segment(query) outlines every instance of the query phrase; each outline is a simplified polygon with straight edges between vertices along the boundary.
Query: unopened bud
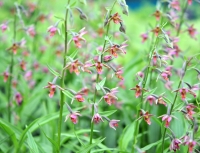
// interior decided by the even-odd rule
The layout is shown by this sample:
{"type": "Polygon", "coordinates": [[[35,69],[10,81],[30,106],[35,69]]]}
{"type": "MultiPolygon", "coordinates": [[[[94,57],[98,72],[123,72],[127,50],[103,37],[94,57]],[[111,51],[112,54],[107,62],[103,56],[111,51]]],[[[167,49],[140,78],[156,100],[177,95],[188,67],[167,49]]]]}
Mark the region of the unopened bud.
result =
{"type": "Polygon", "coordinates": [[[80,14],[80,19],[83,20],[87,20],[87,16],[83,13],[80,14]]]}
{"type": "Polygon", "coordinates": [[[120,4],[122,11],[122,13],[128,16],[128,4],[127,6],[125,0],[121,0],[120,4]]]}
{"type": "Polygon", "coordinates": [[[110,55],[106,55],[107,56],[104,56],[103,60],[105,61],[103,62],[108,62],[112,60],[112,56],[110,55]]]}
{"type": "Polygon", "coordinates": [[[125,33],[126,33],[125,27],[122,22],[120,22],[120,26],[119,31],[125,33]]]}
{"type": "Polygon", "coordinates": [[[83,20],[87,20],[87,17],[80,8],[76,8],[80,14],[80,19],[83,20]]]}

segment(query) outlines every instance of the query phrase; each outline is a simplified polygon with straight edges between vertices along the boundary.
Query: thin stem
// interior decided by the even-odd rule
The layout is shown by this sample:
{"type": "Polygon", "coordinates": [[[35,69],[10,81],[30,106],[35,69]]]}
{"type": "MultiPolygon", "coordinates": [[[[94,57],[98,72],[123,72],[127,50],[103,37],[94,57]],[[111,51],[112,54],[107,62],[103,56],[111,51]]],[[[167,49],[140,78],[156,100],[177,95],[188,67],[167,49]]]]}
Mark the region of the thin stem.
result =
{"type": "MultiPolygon", "coordinates": [[[[156,47],[158,43],[159,38],[157,36],[153,47],[150,51],[150,55],[148,63],[148,66],[146,72],[145,71],[145,76],[144,80],[142,84],[142,88],[145,88],[147,81],[149,73],[149,68],[150,70],[149,66],[152,58],[153,52],[153,51],[156,47]]],[[[135,146],[137,142],[137,138],[139,126],[139,120],[136,120],[136,126],[133,137],[135,138],[133,140],[132,151],[130,152],[134,153],[135,151],[135,146]]],[[[143,97],[144,92],[142,91],[140,102],[142,103],[143,101],[143,99],[144,95],[143,97]]],[[[137,117],[135,118],[139,118],[140,114],[140,110],[137,111],[137,117]]]]}
{"type": "MultiPolygon", "coordinates": [[[[14,54],[15,53],[11,52],[11,60],[10,64],[9,73],[10,76],[8,82],[8,98],[7,96],[8,100],[7,98],[8,102],[8,120],[10,123],[11,119],[11,108],[10,103],[12,91],[12,79],[13,73],[14,59],[14,54]]],[[[16,21],[17,17],[16,19],[16,14],[14,15],[13,30],[13,40],[15,43],[16,39],[16,21]]]]}
{"type": "MultiPolygon", "coordinates": [[[[182,25],[184,21],[184,15],[187,9],[188,5],[188,4],[187,0],[185,2],[185,7],[184,7],[181,15],[180,20],[179,26],[176,34],[176,37],[178,37],[180,33],[182,25]]],[[[174,60],[172,60],[170,64],[171,65],[173,65],[174,60]]]]}
{"type": "Polygon", "coordinates": [[[176,36],[178,36],[180,32],[181,28],[182,25],[184,20],[183,19],[183,18],[188,6],[188,4],[187,0],[185,2],[185,7],[183,9],[180,19],[179,27],[178,28],[176,36]]]}
{"type": "MultiPolygon", "coordinates": [[[[64,106],[64,95],[61,89],[60,94],[60,111],[59,116],[58,131],[58,145],[60,148],[61,129],[62,123],[63,104],[64,106]]],[[[65,20],[65,48],[63,58],[63,68],[66,66],[66,58],[65,58],[67,54],[68,46],[67,44],[68,40],[68,32],[67,28],[68,22],[67,17],[68,19],[68,8],[66,9],[65,20]]],[[[64,69],[63,69],[61,74],[61,80],[60,84],[61,88],[64,88],[65,71],[64,69]]],[[[68,0],[67,6],[68,4],[69,6],[70,0],[68,0]]]]}
{"type": "MultiPolygon", "coordinates": [[[[90,144],[92,144],[93,136],[94,122],[91,122],[91,126],[90,139],[90,144]]],[[[95,91],[93,99],[93,103],[97,102],[96,101],[97,90],[95,87],[95,91]]],[[[109,13],[109,18],[111,14],[115,4],[116,4],[117,0],[115,0],[115,2],[113,4],[109,13]]],[[[109,29],[110,25],[110,21],[107,26],[106,33],[105,37],[106,36],[108,36],[109,29]]],[[[107,41],[105,38],[104,43],[102,53],[104,53],[107,41]]],[[[99,81],[99,78],[100,76],[101,75],[97,74],[96,79],[96,85],[99,81]]],[[[94,108],[95,110],[94,106],[95,107],[93,104],[92,109],[92,116],[94,116],[94,111],[95,113],[94,108]]],[[[104,61],[103,60],[103,54],[100,55],[100,59],[101,61],[100,62],[104,61]]],[[[91,150],[89,150],[89,153],[90,153],[91,150]]]]}
{"type": "MultiPolygon", "coordinates": [[[[173,109],[175,105],[178,94],[178,93],[177,91],[173,101],[169,114],[170,116],[172,113],[173,109]]],[[[166,132],[167,129],[165,128],[163,133],[162,142],[162,148],[161,153],[165,152],[164,151],[164,147],[165,141],[164,143],[166,132]]],[[[185,75],[181,76],[181,78],[178,85],[177,89],[179,89],[183,80],[184,76],[185,75]]],[[[184,73],[183,73],[184,75],[187,69],[187,67],[192,58],[186,63],[186,65],[184,69],[184,73]]]]}

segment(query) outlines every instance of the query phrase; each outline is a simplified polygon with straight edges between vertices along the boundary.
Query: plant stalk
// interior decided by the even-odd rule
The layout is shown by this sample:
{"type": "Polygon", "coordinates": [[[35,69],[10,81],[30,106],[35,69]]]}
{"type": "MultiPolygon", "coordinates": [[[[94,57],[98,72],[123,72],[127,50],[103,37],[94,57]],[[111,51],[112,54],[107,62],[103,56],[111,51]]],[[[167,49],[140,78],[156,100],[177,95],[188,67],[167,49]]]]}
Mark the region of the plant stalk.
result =
{"type": "MultiPolygon", "coordinates": [[[[11,102],[12,86],[12,78],[13,74],[14,60],[14,54],[15,53],[11,52],[11,60],[10,64],[9,73],[10,76],[8,82],[8,98],[7,96],[8,100],[7,98],[8,102],[8,121],[11,122],[11,107],[10,102],[11,102]]],[[[16,20],[17,18],[15,13],[14,17],[13,28],[13,40],[15,43],[16,39],[16,20]]]]}
{"type": "MultiPolygon", "coordinates": [[[[94,123],[95,122],[91,122],[91,126],[90,139],[90,146],[92,143],[93,137],[94,123]]],[[[110,21],[107,26],[106,32],[105,36],[108,36],[109,29],[110,25],[110,21]]],[[[115,0],[115,1],[112,6],[110,11],[109,16],[109,18],[111,14],[115,4],[116,4],[117,0],[115,0]]],[[[95,104],[96,100],[97,90],[95,87],[95,91],[93,101],[95,104]]],[[[104,43],[102,53],[104,53],[107,41],[108,40],[104,40],[104,43]]],[[[96,85],[99,81],[99,78],[100,76],[101,75],[97,74],[96,79],[96,85]]],[[[102,64],[103,58],[103,54],[101,54],[100,57],[100,61],[102,64]]],[[[92,116],[94,116],[94,109],[95,109],[93,104],[92,109],[92,116]]],[[[90,149],[88,153],[90,153],[91,150],[90,149]]]]}
{"type": "MultiPolygon", "coordinates": [[[[186,73],[187,67],[192,58],[186,63],[186,65],[184,69],[184,75],[182,76],[181,77],[181,78],[178,85],[177,89],[179,89],[183,80],[185,73],[186,73]]],[[[178,95],[178,91],[177,91],[175,96],[170,110],[169,115],[171,115],[176,102],[176,100],[178,95]]],[[[165,152],[164,151],[164,147],[165,141],[164,143],[167,128],[165,128],[163,133],[162,142],[162,148],[161,153],[165,152]]]]}
{"type": "MultiPolygon", "coordinates": [[[[68,38],[68,29],[67,31],[68,22],[67,17],[68,19],[68,8],[66,9],[65,20],[65,25],[64,23],[65,27],[65,48],[63,58],[63,67],[61,75],[61,80],[60,84],[61,88],[64,88],[65,72],[64,68],[66,65],[66,57],[68,49],[68,44],[67,46],[68,38]]],[[[58,145],[60,149],[61,134],[62,118],[63,109],[64,101],[64,95],[61,89],[60,92],[60,111],[59,116],[58,131],[58,145]]],[[[67,5],[69,5],[70,1],[71,0],[68,0],[67,5]]]]}

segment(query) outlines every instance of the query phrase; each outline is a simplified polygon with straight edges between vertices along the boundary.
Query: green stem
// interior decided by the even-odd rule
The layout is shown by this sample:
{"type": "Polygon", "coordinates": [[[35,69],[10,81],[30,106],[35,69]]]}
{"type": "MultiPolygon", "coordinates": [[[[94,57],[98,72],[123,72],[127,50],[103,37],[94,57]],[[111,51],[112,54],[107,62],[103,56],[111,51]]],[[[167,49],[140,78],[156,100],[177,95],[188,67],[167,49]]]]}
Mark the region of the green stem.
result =
{"type": "MultiPolygon", "coordinates": [[[[157,44],[158,46],[159,39],[157,36],[154,44],[150,50],[150,58],[149,56],[147,71],[146,69],[145,74],[144,81],[142,83],[142,88],[145,88],[148,78],[150,69],[150,66],[149,68],[152,58],[153,52],[156,48],[157,44]]],[[[132,151],[130,152],[134,153],[135,151],[135,146],[137,142],[137,138],[139,127],[139,120],[136,120],[136,126],[133,136],[134,139],[133,140],[132,151]]],[[[142,91],[140,103],[140,105],[143,101],[144,96],[143,94],[144,92],[142,91]]],[[[140,114],[140,110],[137,110],[137,114],[136,118],[139,118],[140,114]]],[[[162,20],[161,18],[161,22],[162,24],[162,20]]]]}
{"type": "MultiPolygon", "coordinates": [[[[11,119],[11,108],[10,104],[12,91],[12,79],[13,73],[14,59],[14,54],[15,53],[11,52],[11,60],[10,64],[9,73],[10,76],[8,82],[8,98],[7,96],[8,100],[7,98],[8,102],[8,120],[10,123],[11,119]]],[[[17,20],[16,15],[14,15],[13,30],[13,40],[15,43],[16,39],[16,18],[17,20]]]]}
{"type": "Polygon", "coordinates": [[[180,19],[179,27],[178,28],[176,36],[178,36],[180,32],[181,28],[182,25],[184,20],[183,19],[183,18],[188,6],[188,4],[187,0],[185,2],[185,7],[183,9],[180,19]]]}
{"type": "MultiPolygon", "coordinates": [[[[180,20],[179,26],[176,34],[176,37],[178,37],[180,33],[182,25],[184,21],[184,15],[187,9],[188,5],[188,4],[187,0],[185,2],[185,7],[184,7],[181,15],[180,20]]],[[[173,65],[174,60],[172,60],[170,64],[171,65],[173,65]]]]}
{"type": "MultiPolygon", "coordinates": [[[[146,87],[147,79],[148,81],[149,72],[152,76],[152,69],[150,73],[149,70],[150,72],[150,67],[148,66],[150,66],[153,54],[153,52],[156,48],[158,44],[159,40],[159,39],[157,36],[154,44],[152,43],[152,46],[150,48],[150,53],[149,53],[150,55],[148,63],[147,71],[145,71],[145,77],[142,83],[142,88],[145,88],[146,87]]],[[[134,139],[132,147],[132,153],[136,152],[135,151],[135,146],[137,142],[137,138],[139,126],[139,122],[137,119],[136,124],[136,128],[134,132],[134,139]]],[[[162,25],[164,19],[165,18],[161,17],[160,22],[160,26],[162,26],[162,25]]],[[[140,110],[138,110],[137,113],[137,118],[139,118],[140,114],[140,110]]],[[[141,98],[141,102],[140,105],[143,101],[143,90],[142,92],[141,98]]],[[[145,128],[146,127],[142,127],[142,134],[145,131],[143,131],[145,128]]],[[[153,42],[154,36],[154,34],[152,34],[152,40],[153,42]]],[[[146,104],[145,103],[143,107],[146,108],[146,104]]],[[[166,8],[167,7],[164,7],[164,11],[166,8]]],[[[160,27],[162,28],[164,27],[160,27]]]]}
{"type": "MultiPolygon", "coordinates": [[[[184,75],[182,76],[181,77],[181,78],[178,85],[177,89],[179,89],[183,80],[184,76],[187,69],[187,67],[192,58],[186,63],[186,65],[184,69],[184,75]]],[[[169,115],[171,115],[176,102],[176,100],[178,95],[178,91],[177,91],[175,96],[170,110],[169,115]]],[[[165,152],[164,151],[164,147],[165,141],[164,142],[167,128],[165,128],[163,133],[162,142],[162,148],[161,153],[165,152]]]]}
{"type": "MultiPolygon", "coordinates": [[[[91,126],[90,139],[90,146],[92,143],[93,137],[94,123],[95,122],[91,122],[91,126]]],[[[115,2],[113,4],[109,13],[109,18],[111,14],[115,4],[116,4],[117,0],[115,0],[115,2]]],[[[95,93],[94,94],[93,101],[95,104],[96,100],[97,90],[95,87],[95,93]]],[[[110,25],[110,21],[107,26],[106,33],[105,37],[106,36],[108,36],[109,29],[110,25]]],[[[104,53],[107,41],[105,38],[104,43],[102,53],[104,53]]],[[[96,79],[96,85],[99,81],[99,78],[100,76],[101,75],[97,74],[96,79]]],[[[100,59],[101,61],[100,62],[104,61],[103,60],[103,54],[100,55],[100,59]]],[[[92,111],[92,116],[94,116],[94,109],[95,109],[93,104],[92,111]]],[[[90,153],[91,150],[90,149],[88,153],[90,153]]]]}
{"type": "MultiPolygon", "coordinates": [[[[67,44],[68,40],[68,32],[67,28],[68,22],[67,18],[68,16],[68,8],[66,9],[65,20],[65,49],[63,57],[63,69],[61,75],[61,80],[60,84],[61,88],[64,88],[65,72],[64,68],[66,65],[66,58],[65,58],[67,54],[68,46],[67,44]]],[[[60,148],[61,143],[60,145],[61,134],[62,118],[63,109],[64,101],[64,95],[61,89],[60,94],[60,111],[59,116],[58,131],[58,145],[60,148]]],[[[69,6],[70,0],[68,0],[67,6],[68,4],[69,6]]]]}

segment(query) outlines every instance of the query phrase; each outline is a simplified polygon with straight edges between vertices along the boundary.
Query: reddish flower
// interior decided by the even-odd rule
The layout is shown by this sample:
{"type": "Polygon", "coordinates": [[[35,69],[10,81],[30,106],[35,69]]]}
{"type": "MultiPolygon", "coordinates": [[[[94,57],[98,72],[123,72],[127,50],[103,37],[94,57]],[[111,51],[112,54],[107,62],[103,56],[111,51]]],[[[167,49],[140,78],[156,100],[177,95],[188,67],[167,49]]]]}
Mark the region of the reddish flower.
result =
{"type": "Polygon", "coordinates": [[[70,114],[66,116],[65,121],[66,122],[69,117],[70,117],[70,118],[73,123],[73,124],[77,124],[78,122],[78,116],[80,116],[82,115],[77,112],[74,112],[70,113],[70,114]]]}
{"type": "Polygon", "coordinates": [[[173,0],[170,2],[170,6],[174,9],[178,11],[180,10],[180,5],[179,0],[173,0]]]}
{"type": "Polygon", "coordinates": [[[158,36],[161,30],[160,27],[156,27],[155,29],[151,30],[156,36],[158,36]]]}
{"type": "Polygon", "coordinates": [[[18,49],[19,49],[19,45],[15,43],[8,49],[6,50],[12,50],[14,54],[16,54],[18,49]]]}
{"type": "Polygon", "coordinates": [[[38,62],[34,62],[33,66],[36,71],[39,67],[39,63],[38,62]]]}
{"type": "Polygon", "coordinates": [[[78,74],[79,76],[80,71],[79,73],[79,67],[83,65],[82,63],[81,63],[77,60],[76,60],[72,62],[68,64],[67,64],[65,68],[69,68],[70,73],[75,72],[77,76],[78,74]]]}
{"type": "Polygon", "coordinates": [[[97,31],[97,32],[101,38],[102,35],[103,37],[104,29],[103,28],[99,28],[97,31]]]}
{"type": "Polygon", "coordinates": [[[175,152],[180,149],[179,143],[180,145],[181,141],[178,139],[173,139],[170,146],[170,150],[173,150],[175,152]]]}
{"type": "Polygon", "coordinates": [[[75,98],[78,102],[83,102],[84,100],[83,96],[81,94],[77,94],[76,93],[75,98]]]}
{"type": "Polygon", "coordinates": [[[30,70],[26,72],[24,76],[24,77],[27,81],[31,80],[32,76],[32,70],[31,72],[30,70]]]}
{"type": "Polygon", "coordinates": [[[127,54],[126,53],[125,49],[124,51],[125,47],[127,47],[127,45],[126,44],[118,45],[114,44],[116,45],[113,45],[106,50],[106,51],[110,52],[110,54],[117,58],[119,53],[127,54]]]}
{"type": "Polygon", "coordinates": [[[95,62],[95,66],[97,70],[98,75],[99,74],[102,74],[103,64],[101,62],[97,62],[96,64],[95,62]]]}
{"type": "Polygon", "coordinates": [[[30,2],[26,5],[28,5],[29,10],[31,13],[34,12],[34,11],[36,8],[37,7],[36,4],[30,2]]]}
{"type": "Polygon", "coordinates": [[[87,33],[88,32],[83,30],[85,30],[85,27],[81,29],[78,34],[77,34],[73,36],[73,40],[77,48],[81,48],[82,46],[80,42],[81,41],[85,41],[83,42],[87,41],[83,38],[83,35],[87,33]]]}
{"type": "Polygon", "coordinates": [[[163,121],[165,121],[165,127],[168,128],[172,119],[173,118],[169,115],[163,115],[162,120],[163,121]]]}
{"type": "Polygon", "coordinates": [[[140,115],[142,116],[140,117],[144,117],[143,118],[148,125],[151,125],[151,122],[150,117],[154,115],[150,114],[149,113],[144,111],[145,110],[141,110],[140,115]]]}
{"type": "Polygon", "coordinates": [[[189,119],[193,120],[193,114],[196,112],[192,111],[196,108],[196,106],[192,104],[188,104],[186,107],[186,118],[189,119]]]}
{"type": "Polygon", "coordinates": [[[108,62],[112,60],[112,56],[111,55],[108,55],[104,56],[103,60],[104,62],[108,62]]]}
{"type": "Polygon", "coordinates": [[[178,90],[181,95],[181,99],[184,100],[185,100],[186,96],[186,95],[188,92],[194,96],[195,98],[196,96],[196,94],[192,91],[188,89],[184,88],[180,88],[182,89],[175,90],[175,92],[178,92],[178,90]]]}
{"type": "Polygon", "coordinates": [[[118,24],[122,21],[118,13],[116,13],[111,17],[111,21],[112,19],[114,23],[117,24],[118,24]]]}
{"type": "Polygon", "coordinates": [[[159,10],[155,10],[157,11],[152,15],[155,16],[157,21],[159,21],[161,16],[161,12],[159,10]]]}
{"type": "Polygon", "coordinates": [[[92,72],[88,69],[94,65],[90,63],[85,63],[83,67],[81,67],[83,71],[91,74],[92,72]]]}
{"type": "Polygon", "coordinates": [[[111,88],[111,91],[107,93],[106,94],[104,97],[104,99],[108,105],[110,105],[116,102],[117,98],[118,99],[115,95],[118,91],[117,92],[117,88],[113,88],[112,90],[111,88]]]}
{"type": "Polygon", "coordinates": [[[142,94],[142,90],[147,91],[147,90],[138,85],[137,84],[135,88],[131,88],[130,90],[135,90],[135,97],[137,98],[142,94]]]}
{"type": "Polygon", "coordinates": [[[95,114],[94,115],[92,119],[92,123],[93,122],[97,124],[101,122],[101,121],[104,122],[101,116],[97,113],[95,114]]]}
{"type": "Polygon", "coordinates": [[[47,20],[47,16],[43,14],[41,14],[38,18],[38,19],[40,22],[44,22],[45,20],[46,18],[47,20]]]}
{"type": "Polygon", "coordinates": [[[151,106],[153,103],[154,101],[155,103],[156,99],[155,97],[150,95],[150,96],[147,97],[147,100],[150,104],[151,106]]]}
{"type": "Polygon", "coordinates": [[[0,27],[2,31],[2,32],[6,31],[8,27],[7,24],[4,23],[0,25],[0,27]]]}
{"type": "Polygon", "coordinates": [[[181,52],[181,50],[177,44],[173,44],[173,49],[171,48],[167,48],[168,53],[169,51],[169,56],[174,55],[177,57],[178,57],[180,52],[181,52]]]}
{"type": "Polygon", "coordinates": [[[189,134],[187,131],[186,135],[185,135],[180,139],[183,139],[183,145],[186,145],[187,141],[188,143],[190,139],[189,134]]]}
{"type": "Polygon", "coordinates": [[[144,73],[142,71],[138,71],[140,72],[136,72],[138,73],[136,75],[138,80],[139,79],[142,78],[140,79],[144,78],[144,73]],[[140,78],[138,78],[138,77],[139,77],[140,78]]]}
{"type": "Polygon", "coordinates": [[[34,26],[30,26],[27,30],[27,33],[32,37],[34,37],[36,33],[35,30],[34,26]]]}
{"type": "Polygon", "coordinates": [[[167,77],[171,76],[171,72],[169,71],[163,71],[161,74],[161,75],[164,80],[169,81],[169,78],[167,77]]]}
{"type": "Polygon", "coordinates": [[[118,86],[124,89],[126,88],[124,84],[124,80],[120,80],[122,81],[119,81],[118,86]]]}
{"type": "Polygon", "coordinates": [[[44,87],[45,88],[49,88],[49,93],[50,91],[49,96],[51,99],[53,97],[56,90],[56,85],[50,82],[48,82],[48,86],[44,87]]]}
{"type": "Polygon", "coordinates": [[[115,73],[116,77],[120,79],[120,80],[124,80],[123,76],[122,75],[123,73],[122,68],[121,68],[117,69],[117,71],[115,73]]]}
{"type": "Polygon", "coordinates": [[[114,127],[118,127],[118,122],[121,120],[110,120],[109,122],[109,126],[115,130],[117,129],[114,127]]]}
{"type": "Polygon", "coordinates": [[[196,144],[196,141],[190,139],[190,140],[186,142],[186,145],[188,145],[189,151],[189,153],[193,153],[193,150],[196,144]]]}
{"type": "Polygon", "coordinates": [[[58,29],[56,29],[58,28],[54,26],[50,26],[49,28],[48,26],[48,32],[49,32],[51,37],[53,37],[58,29]]]}
{"type": "Polygon", "coordinates": [[[192,4],[192,0],[188,0],[188,4],[191,5],[192,4]]]}
{"type": "Polygon", "coordinates": [[[21,94],[19,92],[15,94],[15,98],[18,105],[21,105],[23,99],[22,98],[21,94]]]}
{"type": "Polygon", "coordinates": [[[142,43],[144,43],[148,38],[148,33],[144,33],[140,35],[142,39],[142,43]]]}
{"type": "Polygon", "coordinates": [[[157,66],[157,62],[158,56],[155,51],[153,54],[152,60],[153,64],[153,66],[157,66]]]}
{"type": "Polygon", "coordinates": [[[25,61],[21,61],[20,64],[21,69],[25,71],[26,69],[26,62],[25,61]]]}
{"type": "Polygon", "coordinates": [[[169,90],[172,90],[172,86],[173,82],[169,81],[168,80],[165,84],[165,88],[169,90]]]}
{"type": "Polygon", "coordinates": [[[9,75],[9,73],[8,72],[4,72],[4,74],[3,72],[4,82],[7,82],[9,75]]]}
{"type": "Polygon", "coordinates": [[[15,79],[12,83],[12,85],[15,89],[16,88],[18,83],[15,79]]]}
{"type": "Polygon", "coordinates": [[[79,94],[87,96],[89,91],[90,90],[86,87],[82,88],[78,93],[79,94]]]}
{"type": "Polygon", "coordinates": [[[164,104],[162,105],[167,106],[166,102],[164,101],[162,96],[159,96],[156,102],[157,105],[157,103],[160,104],[164,104]]]}
{"type": "Polygon", "coordinates": [[[190,26],[189,26],[187,30],[191,38],[194,38],[196,40],[197,39],[196,36],[198,33],[196,29],[192,27],[194,26],[192,25],[190,26]]]}

